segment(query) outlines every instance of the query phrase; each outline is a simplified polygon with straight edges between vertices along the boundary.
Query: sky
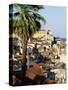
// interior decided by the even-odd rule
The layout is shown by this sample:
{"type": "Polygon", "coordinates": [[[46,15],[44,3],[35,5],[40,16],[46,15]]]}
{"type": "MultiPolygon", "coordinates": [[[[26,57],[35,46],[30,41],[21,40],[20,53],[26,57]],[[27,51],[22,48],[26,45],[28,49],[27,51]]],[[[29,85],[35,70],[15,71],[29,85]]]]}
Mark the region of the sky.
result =
{"type": "MultiPolygon", "coordinates": [[[[53,6],[43,6],[44,8],[45,9],[41,9],[39,12],[45,19],[46,20],[46,24],[41,23],[41,29],[50,30],[51,30],[54,36],[62,38],[66,38],[66,8],[65,7],[53,6]]],[[[17,11],[14,7],[13,9],[13,13],[17,12],[17,11]]],[[[9,11],[12,12],[12,9],[9,11]]]]}
{"type": "Polygon", "coordinates": [[[62,38],[66,38],[66,8],[65,7],[53,6],[44,6],[44,9],[40,10],[39,12],[43,17],[44,15],[45,21],[46,19],[46,24],[40,23],[42,24],[41,28],[47,30],[51,30],[54,36],[62,38]]]}

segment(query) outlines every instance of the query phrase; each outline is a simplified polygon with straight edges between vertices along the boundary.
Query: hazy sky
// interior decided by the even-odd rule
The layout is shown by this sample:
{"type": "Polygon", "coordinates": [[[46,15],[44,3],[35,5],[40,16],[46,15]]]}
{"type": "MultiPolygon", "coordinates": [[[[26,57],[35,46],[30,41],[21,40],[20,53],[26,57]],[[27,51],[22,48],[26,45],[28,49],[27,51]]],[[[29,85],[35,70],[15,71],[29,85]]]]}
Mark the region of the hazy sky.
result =
{"type": "MultiPolygon", "coordinates": [[[[41,28],[46,30],[47,29],[51,30],[52,31],[54,36],[61,37],[62,38],[66,38],[66,8],[65,7],[53,6],[44,6],[44,9],[42,9],[38,12],[42,15],[42,17],[43,15],[46,20],[46,24],[43,24],[42,22],[42,27],[41,28]]],[[[14,13],[18,10],[14,8],[13,8],[13,11],[11,8],[10,12],[14,11],[12,12],[14,13]]]]}
{"type": "Polygon", "coordinates": [[[50,29],[53,33],[53,35],[58,37],[65,38],[66,38],[66,8],[64,7],[50,6],[44,6],[44,9],[40,10],[41,15],[44,16],[45,20],[46,18],[46,22],[45,26],[42,22],[42,28],[45,29],[50,29]]]}

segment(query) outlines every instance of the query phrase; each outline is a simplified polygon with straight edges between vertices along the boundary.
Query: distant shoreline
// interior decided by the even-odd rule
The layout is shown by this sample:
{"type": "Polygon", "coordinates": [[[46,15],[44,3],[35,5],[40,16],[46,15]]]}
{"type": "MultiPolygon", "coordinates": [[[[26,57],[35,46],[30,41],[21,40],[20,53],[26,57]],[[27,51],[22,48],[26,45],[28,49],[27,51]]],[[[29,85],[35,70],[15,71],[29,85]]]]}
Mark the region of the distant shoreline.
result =
{"type": "Polygon", "coordinates": [[[66,38],[60,38],[61,40],[66,41],[66,38]]]}
{"type": "MultiPolygon", "coordinates": [[[[66,41],[66,38],[58,37],[55,38],[61,40],[66,41]]],[[[54,35],[54,37],[55,37],[55,36],[54,35]]]]}

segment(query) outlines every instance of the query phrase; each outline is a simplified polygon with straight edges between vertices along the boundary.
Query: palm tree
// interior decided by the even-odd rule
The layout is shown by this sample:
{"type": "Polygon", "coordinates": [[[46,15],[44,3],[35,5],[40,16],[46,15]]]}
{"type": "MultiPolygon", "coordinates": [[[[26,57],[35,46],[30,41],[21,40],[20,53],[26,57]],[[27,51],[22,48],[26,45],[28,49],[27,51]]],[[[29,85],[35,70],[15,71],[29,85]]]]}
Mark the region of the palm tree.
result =
{"type": "Polygon", "coordinates": [[[39,6],[37,5],[25,5],[17,4],[13,4],[12,6],[11,4],[9,8],[11,9],[12,7],[13,9],[16,8],[17,9],[17,13],[13,13],[15,14],[14,17],[12,17],[9,21],[9,23],[10,33],[14,33],[13,32],[19,35],[22,39],[23,54],[23,60],[25,61],[26,58],[27,44],[28,41],[30,37],[31,38],[34,33],[39,30],[40,30],[41,25],[40,21],[41,23],[41,21],[45,23],[45,19],[38,13],[40,9],[44,9],[43,8],[40,4],[39,6]],[[16,19],[17,14],[18,16],[16,19]]]}

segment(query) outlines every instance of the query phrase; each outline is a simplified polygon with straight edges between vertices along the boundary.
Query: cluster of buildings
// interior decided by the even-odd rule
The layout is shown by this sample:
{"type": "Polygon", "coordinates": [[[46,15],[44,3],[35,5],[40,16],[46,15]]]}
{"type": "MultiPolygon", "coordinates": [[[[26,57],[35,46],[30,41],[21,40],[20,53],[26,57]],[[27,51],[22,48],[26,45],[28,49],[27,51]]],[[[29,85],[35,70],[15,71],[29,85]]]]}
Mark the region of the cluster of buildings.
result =
{"type": "MultiPolygon", "coordinates": [[[[42,53],[41,54],[45,57],[50,58],[52,63],[48,64],[54,68],[52,69],[51,70],[51,71],[56,73],[56,76],[55,77],[59,79],[57,83],[65,82],[66,80],[66,43],[64,42],[67,42],[58,38],[55,38],[50,30],[41,30],[37,32],[33,35],[33,36],[31,40],[29,39],[28,43],[27,44],[27,52],[29,48],[30,50],[34,48],[32,47],[36,46],[34,45],[37,44],[38,51],[42,53]],[[52,49],[52,45],[53,43],[53,47],[52,49]],[[60,73],[61,72],[63,73],[60,73]]],[[[20,52],[23,53],[22,50],[23,46],[22,48],[22,41],[20,37],[18,35],[14,34],[12,36],[11,34],[9,38],[9,42],[11,42],[12,39],[10,38],[13,38],[13,54],[20,52]]],[[[10,44],[12,43],[8,43],[10,44]]]]}
{"type": "MultiPolygon", "coordinates": [[[[37,31],[33,36],[31,40],[30,38],[27,45],[27,48],[33,48],[36,43],[37,43],[37,47],[39,51],[39,52],[43,52],[45,49],[46,47],[46,49],[50,47],[48,46],[50,46],[54,43],[56,42],[58,45],[64,46],[65,43],[63,43],[65,42],[60,39],[55,38],[50,30],[39,30],[41,31],[37,31]]],[[[16,50],[20,50],[22,53],[22,47],[23,49],[22,45],[22,41],[20,37],[18,35],[14,34],[9,37],[12,38],[13,38],[13,46],[17,48],[14,49],[14,52],[19,52],[16,50]]],[[[9,39],[9,41],[10,41],[10,40],[9,39]]]]}
{"type": "Polygon", "coordinates": [[[39,30],[41,31],[37,31],[33,36],[31,42],[29,39],[28,44],[27,48],[28,47],[31,45],[35,46],[33,45],[37,43],[37,47],[41,53],[44,49],[45,48],[47,48],[50,44],[51,46],[52,41],[54,41],[54,36],[53,36],[51,31],[49,30],[39,30]]]}

